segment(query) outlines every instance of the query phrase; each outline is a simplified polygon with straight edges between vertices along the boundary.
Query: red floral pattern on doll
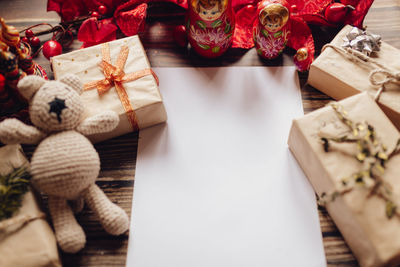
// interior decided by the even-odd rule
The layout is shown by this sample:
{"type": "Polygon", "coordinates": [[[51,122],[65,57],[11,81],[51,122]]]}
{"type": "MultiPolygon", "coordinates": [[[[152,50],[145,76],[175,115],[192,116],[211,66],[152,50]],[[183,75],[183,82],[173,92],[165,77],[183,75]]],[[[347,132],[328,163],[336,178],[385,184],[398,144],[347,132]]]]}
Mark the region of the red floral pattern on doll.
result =
{"type": "Polygon", "coordinates": [[[231,23],[225,14],[223,16],[211,22],[209,26],[212,27],[206,27],[209,25],[203,24],[203,20],[197,20],[193,22],[188,21],[189,27],[189,37],[196,43],[198,47],[206,52],[208,49],[211,53],[218,54],[222,49],[224,50],[228,49],[232,42],[233,28],[231,23]]]}
{"type": "Polygon", "coordinates": [[[189,42],[195,51],[202,56],[211,58],[219,56],[223,53],[231,46],[234,29],[234,16],[229,2],[227,0],[224,7],[223,0],[203,0],[197,1],[193,3],[189,11],[186,28],[188,35],[189,42]]]}
{"type": "Polygon", "coordinates": [[[281,54],[284,49],[285,48],[290,35],[290,30],[288,26],[274,33],[266,31],[259,23],[255,28],[253,35],[254,41],[258,54],[265,58],[270,59],[276,58],[280,54],[281,54]]]}

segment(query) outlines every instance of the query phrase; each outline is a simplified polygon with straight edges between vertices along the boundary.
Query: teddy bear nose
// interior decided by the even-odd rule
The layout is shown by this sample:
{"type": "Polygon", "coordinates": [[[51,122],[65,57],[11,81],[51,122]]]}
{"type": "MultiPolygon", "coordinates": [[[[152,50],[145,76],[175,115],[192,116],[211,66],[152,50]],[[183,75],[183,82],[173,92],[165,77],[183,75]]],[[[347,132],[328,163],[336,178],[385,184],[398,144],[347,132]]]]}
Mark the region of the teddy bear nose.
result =
{"type": "Polygon", "coordinates": [[[67,107],[65,104],[65,100],[57,97],[55,97],[52,101],[48,103],[50,107],[49,112],[50,113],[55,113],[57,116],[57,120],[58,118],[59,123],[61,123],[61,116],[62,110],[66,109],[67,107]]]}

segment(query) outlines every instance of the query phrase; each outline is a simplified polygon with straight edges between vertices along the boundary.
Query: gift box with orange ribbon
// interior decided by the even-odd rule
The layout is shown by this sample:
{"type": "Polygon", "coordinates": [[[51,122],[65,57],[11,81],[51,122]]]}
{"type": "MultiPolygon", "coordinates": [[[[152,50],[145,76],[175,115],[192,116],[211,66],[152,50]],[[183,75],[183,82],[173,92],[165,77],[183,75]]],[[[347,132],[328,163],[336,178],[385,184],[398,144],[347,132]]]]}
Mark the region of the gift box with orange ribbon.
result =
{"type": "Polygon", "coordinates": [[[151,68],[143,47],[138,36],[133,36],[56,56],[52,58],[52,67],[56,79],[68,73],[73,73],[80,77],[84,85],[84,91],[82,95],[86,110],[86,116],[88,117],[105,110],[114,110],[120,117],[120,123],[116,129],[108,133],[89,136],[90,140],[95,143],[164,122],[167,118],[161,95],[158,86],[158,78],[151,68]]]}

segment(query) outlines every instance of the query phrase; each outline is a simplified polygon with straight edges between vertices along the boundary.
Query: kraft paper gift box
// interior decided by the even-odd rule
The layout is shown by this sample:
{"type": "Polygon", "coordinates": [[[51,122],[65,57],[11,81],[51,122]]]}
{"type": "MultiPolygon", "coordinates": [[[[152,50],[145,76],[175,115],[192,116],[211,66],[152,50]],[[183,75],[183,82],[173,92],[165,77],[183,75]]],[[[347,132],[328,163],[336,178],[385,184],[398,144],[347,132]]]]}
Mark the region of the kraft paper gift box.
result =
{"type": "MultiPolygon", "coordinates": [[[[59,259],[56,240],[52,230],[46,220],[44,215],[40,209],[32,192],[28,191],[22,198],[21,207],[13,214],[11,218],[0,221],[0,266],[5,267],[57,267],[61,266],[59,259]]],[[[10,173],[13,169],[22,166],[29,166],[25,158],[19,145],[9,145],[0,148],[0,174],[4,175],[10,173]]]]}
{"type": "MultiPolygon", "coordinates": [[[[329,105],[325,107],[294,120],[289,135],[288,144],[290,149],[308,178],[318,196],[325,201],[327,210],[362,267],[396,266],[400,265],[400,217],[397,213],[393,213],[395,203],[400,203],[400,155],[398,154],[389,158],[384,164],[384,169],[375,164],[374,174],[378,173],[384,182],[385,187],[377,187],[375,193],[371,193],[374,184],[368,177],[368,173],[363,172],[362,181],[358,180],[360,171],[367,162],[381,162],[381,158],[386,158],[381,154],[370,154],[374,161],[369,158],[362,162],[363,157],[360,152],[367,153],[352,142],[337,143],[330,141],[328,147],[321,138],[346,136],[351,139],[353,133],[339,118],[333,107],[329,105]],[[392,202],[383,197],[387,192],[392,202]],[[391,194],[384,190],[391,187],[391,194]],[[353,188],[346,193],[345,189],[353,188]],[[382,174],[379,169],[385,170],[382,174]],[[392,218],[387,217],[394,214],[392,218]],[[327,153],[324,148],[328,148],[327,153]]],[[[400,135],[398,131],[370,96],[366,92],[348,98],[339,102],[339,107],[343,107],[349,119],[357,126],[356,122],[366,122],[372,126],[375,133],[374,138],[384,144],[385,153],[389,154],[397,148],[400,135]]],[[[365,131],[366,127],[356,126],[365,131]]],[[[364,141],[364,135],[359,135],[364,141]]]]}
{"type": "MultiPolygon", "coordinates": [[[[372,85],[370,81],[369,76],[372,71],[383,67],[394,74],[400,73],[400,51],[381,40],[380,51],[374,52],[368,57],[380,65],[377,65],[372,62],[367,62],[354,59],[352,55],[347,56],[331,47],[326,47],[323,51],[311,65],[308,80],[308,84],[337,100],[340,100],[364,91],[368,92],[372,95],[376,94],[381,86],[372,85]]],[[[380,96],[378,103],[385,113],[398,129],[400,129],[400,84],[389,83],[385,85],[386,89],[380,96]]],[[[342,47],[344,37],[354,28],[348,25],[340,31],[330,44],[335,46],[342,47]]],[[[383,80],[385,77],[377,75],[377,80],[383,80]]]]}
{"type": "Polygon", "coordinates": [[[122,82],[126,96],[125,101],[120,98],[120,94],[112,81],[110,87],[104,92],[99,94],[96,87],[84,91],[81,95],[87,110],[86,117],[94,115],[105,110],[113,110],[120,116],[120,123],[116,129],[111,132],[102,134],[96,134],[88,137],[91,141],[98,142],[121,135],[137,130],[131,122],[128,115],[132,115],[132,113],[128,112],[122,102],[133,108],[133,115],[136,119],[138,128],[145,128],[166,121],[167,118],[166,113],[156,79],[153,75],[146,54],[138,36],[133,36],[125,38],[87,48],[56,56],[52,58],[52,66],[55,78],[57,79],[66,74],[73,73],[80,77],[84,84],[94,83],[105,79],[105,74],[99,65],[104,57],[104,46],[109,46],[110,62],[114,66],[118,65],[117,60],[123,46],[127,46],[128,53],[125,65],[120,68],[126,75],[136,75],[141,78],[130,81],[122,82]]]}

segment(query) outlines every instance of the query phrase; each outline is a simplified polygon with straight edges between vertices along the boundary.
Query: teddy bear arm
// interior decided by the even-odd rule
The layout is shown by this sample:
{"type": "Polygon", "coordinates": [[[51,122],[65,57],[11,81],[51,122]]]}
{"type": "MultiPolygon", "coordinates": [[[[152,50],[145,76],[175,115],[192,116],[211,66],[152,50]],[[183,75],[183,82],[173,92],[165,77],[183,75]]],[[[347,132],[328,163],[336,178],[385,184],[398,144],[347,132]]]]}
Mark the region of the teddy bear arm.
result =
{"type": "Polygon", "coordinates": [[[89,135],[98,133],[102,133],[111,131],[116,128],[119,122],[119,118],[117,114],[115,112],[111,111],[106,111],[104,112],[88,118],[83,121],[77,128],[77,131],[83,134],[84,135],[89,135]]]}
{"type": "Polygon", "coordinates": [[[35,127],[27,125],[20,121],[16,119],[7,119],[0,123],[0,141],[5,144],[20,144],[18,143],[27,144],[38,144],[42,139],[46,137],[46,134],[41,131],[35,127]]]}
{"type": "Polygon", "coordinates": [[[53,196],[49,196],[48,201],[49,209],[52,219],[55,231],[56,238],[59,245],[62,250],[68,253],[75,253],[82,249],[86,242],[86,238],[84,233],[80,225],[78,224],[70,207],[68,204],[66,199],[53,196]]]}
{"type": "Polygon", "coordinates": [[[97,185],[93,184],[85,191],[83,195],[85,199],[85,202],[90,209],[92,210],[99,220],[105,230],[109,233],[113,235],[118,235],[122,234],[128,230],[129,226],[129,219],[125,211],[121,208],[115,204],[110,201],[104,193],[97,185]]]}

